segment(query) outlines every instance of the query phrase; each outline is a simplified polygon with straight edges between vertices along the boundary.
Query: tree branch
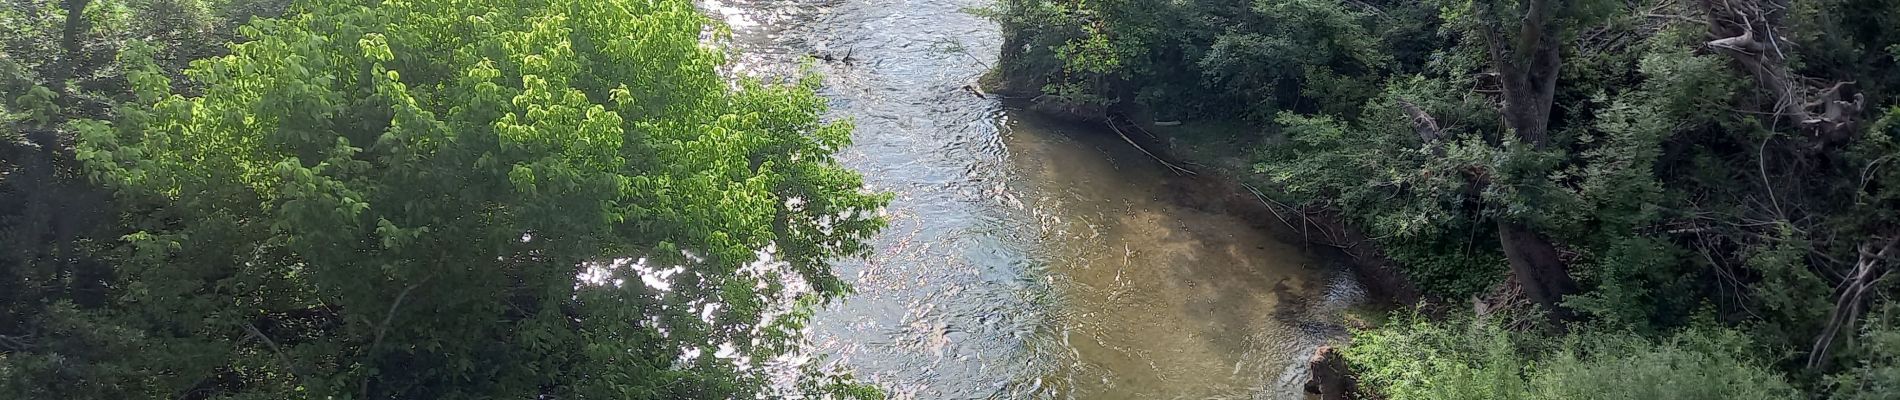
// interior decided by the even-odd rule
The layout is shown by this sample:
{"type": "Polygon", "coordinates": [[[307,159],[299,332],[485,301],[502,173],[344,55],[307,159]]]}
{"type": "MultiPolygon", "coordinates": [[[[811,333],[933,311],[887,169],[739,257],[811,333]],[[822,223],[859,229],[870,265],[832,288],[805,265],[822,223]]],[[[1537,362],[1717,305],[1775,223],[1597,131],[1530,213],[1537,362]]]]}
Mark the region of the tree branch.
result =
{"type": "MultiPolygon", "coordinates": [[[[384,318],[377,328],[373,341],[365,350],[365,357],[373,357],[377,349],[385,338],[386,334],[396,312],[407,296],[416,288],[420,286],[421,282],[405,287],[391,304],[384,318]]],[[[369,398],[369,383],[372,377],[366,375],[359,385],[359,391],[363,398],[369,398]]]]}
{"type": "Polygon", "coordinates": [[[1881,263],[1894,256],[1893,251],[1900,242],[1900,235],[1888,240],[1877,252],[1873,251],[1871,243],[1863,244],[1860,249],[1860,258],[1850,279],[1837,286],[1835,306],[1829,316],[1828,324],[1817,338],[1811,350],[1806,364],[1808,369],[1819,369],[1825,366],[1833,341],[1843,328],[1853,326],[1857,321],[1863,308],[1867,293],[1875,287],[1874,283],[1887,275],[1888,271],[1881,263]]]}
{"type": "Polygon", "coordinates": [[[1702,4],[1708,19],[1710,33],[1719,38],[1705,43],[1709,48],[1730,58],[1742,67],[1774,101],[1771,114],[1777,121],[1785,121],[1804,130],[1820,141],[1808,151],[1818,153],[1847,140],[1855,133],[1859,117],[1865,106],[1861,94],[1847,95],[1847,89],[1853,82],[1845,81],[1829,84],[1795,74],[1791,70],[1774,34],[1777,18],[1765,8],[1762,0],[1703,0],[1702,4]]]}
{"type": "Polygon", "coordinates": [[[254,338],[264,342],[278,360],[292,376],[296,378],[299,383],[308,386],[308,382],[295,363],[284,354],[280,346],[266,336],[252,324],[245,322],[242,326],[249,335],[254,338]]]}

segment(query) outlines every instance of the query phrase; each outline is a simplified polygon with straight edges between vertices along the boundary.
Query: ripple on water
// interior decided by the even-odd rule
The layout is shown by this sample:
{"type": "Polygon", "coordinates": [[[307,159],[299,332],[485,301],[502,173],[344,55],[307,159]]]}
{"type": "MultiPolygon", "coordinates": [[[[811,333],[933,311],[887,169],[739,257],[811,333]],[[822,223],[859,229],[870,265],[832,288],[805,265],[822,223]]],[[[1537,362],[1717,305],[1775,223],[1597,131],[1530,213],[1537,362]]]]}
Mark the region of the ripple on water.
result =
{"type": "Polygon", "coordinates": [[[864,260],[840,260],[837,271],[852,282],[857,293],[817,313],[810,336],[812,350],[905,398],[1296,398],[1304,354],[1339,335],[1337,312],[1358,298],[1351,280],[1326,271],[1298,249],[1231,217],[1180,206],[1162,184],[1170,176],[1112,136],[1014,113],[994,100],[977,98],[962,89],[992,64],[1001,39],[994,25],[962,10],[989,5],[989,0],[911,1],[833,0],[703,0],[703,7],[732,25],[735,45],[745,52],[732,69],[741,74],[785,75],[796,72],[806,54],[827,54],[852,60],[816,63],[832,108],[829,118],[855,123],[854,144],[839,154],[842,163],[865,174],[867,186],[894,193],[889,227],[873,241],[877,252],[864,260]]]}

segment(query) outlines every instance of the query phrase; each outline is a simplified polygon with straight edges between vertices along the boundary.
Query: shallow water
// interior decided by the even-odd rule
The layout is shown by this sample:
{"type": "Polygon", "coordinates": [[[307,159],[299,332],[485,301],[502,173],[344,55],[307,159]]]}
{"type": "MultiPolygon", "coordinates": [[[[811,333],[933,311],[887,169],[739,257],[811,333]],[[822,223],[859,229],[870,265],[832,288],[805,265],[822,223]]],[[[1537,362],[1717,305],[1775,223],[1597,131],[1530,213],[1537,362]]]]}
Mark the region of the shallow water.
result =
{"type": "Polygon", "coordinates": [[[891,225],[875,241],[877,252],[866,260],[842,260],[837,270],[858,292],[816,314],[809,340],[827,361],[889,389],[898,398],[942,399],[1041,398],[1121,399],[1298,398],[1305,356],[1319,345],[1339,337],[1336,312],[1358,298],[1354,284],[1301,250],[1235,217],[1183,206],[1165,183],[1178,177],[1104,129],[1048,121],[964,90],[994,63],[1001,36],[996,25],[964,10],[989,4],[984,0],[912,1],[826,0],[708,0],[701,7],[729,24],[742,55],[735,68],[747,74],[779,75],[797,72],[809,54],[830,55],[833,61],[813,61],[811,71],[822,75],[834,118],[856,123],[855,143],[840,155],[845,164],[863,173],[870,188],[896,194],[888,210],[891,225]]]}

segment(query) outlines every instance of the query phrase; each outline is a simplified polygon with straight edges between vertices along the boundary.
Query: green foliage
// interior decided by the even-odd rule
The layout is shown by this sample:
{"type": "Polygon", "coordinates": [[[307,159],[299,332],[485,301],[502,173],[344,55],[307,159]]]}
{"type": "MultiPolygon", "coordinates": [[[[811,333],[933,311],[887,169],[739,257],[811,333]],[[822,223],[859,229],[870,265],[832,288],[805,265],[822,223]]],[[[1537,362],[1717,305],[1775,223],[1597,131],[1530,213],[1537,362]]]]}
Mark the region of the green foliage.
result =
{"type": "MultiPolygon", "coordinates": [[[[1264,174],[1294,201],[1338,209],[1374,236],[1390,257],[1407,265],[1403,271],[1415,284],[1433,293],[1460,299],[1483,292],[1503,275],[1503,260],[1494,244],[1473,238],[1495,237],[1482,222],[1469,217],[1483,211],[1468,203],[1464,172],[1497,159],[1492,150],[1475,137],[1439,139],[1450,143],[1424,144],[1411,127],[1400,105],[1422,99],[1434,99],[1445,87],[1423,79],[1394,84],[1376,99],[1364,105],[1364,116],[1354,126],[1329,116],[1307,116],[1284,112],[1278,120],[1285,141],[1268,149],[1254,170],[1264,174]]],[[[1441,124],[1461,123],[1453,117],[1468,115],[1475,119],[1482,114],[1466,102],[1430,102],[1417,105],[1431,110],[1445,110],[1441,124]]]]}
{"type": "Polygon", "coordinates": [[[1689,311],[1693,298],[1686,295],[1693,286],[1693,274],[1678,267],[1687,256],[1683,250],[1668,242],[1646,237],[1626,237],[1611,245],[1587,271],[1589,280],[1598,284],[1594,290],[1568,299],[1568,305],[1595,316],[1606,325],[1623,327],[1648,332],[1668,326],[1689,311]]]}
{"type": "Polygon", "coordinates": [[[1858,180],[1853,182],[1852,194],[1845,200],[1850,203],[1854,213],[1846,218],[1854,220],[1850,222],[1863,227],[1885,221],[1900,219],[1900,166],[1900,131],[1900,104],[1890,107],[1872,123],[1867,135],[1847,150],[1848,166],[1858,165],[1858,180]]]}
{"type": "Polygon", "coordinates": [[[1369,23],[1375,16],[1358,8],[1327,0],[1232,0],[1192,3],[1139,0],[1099,1],[1041,0],[1003,0],[988,15],[1002,23],[1008,33],[1001,70],[1017,86],[1038,85],[1051,95],[1105,105],[1140,104],[1170,118],[1243,114],[1255,121],[1271,121],[1280,110],[1312,108],[1314,97],[1355,104],[1373,94],[1368,82],[1356,79],[1391,62],[1369,23]],[[1307,92],[1307,81],[1317,81],[1313,92],[1307,92]]]}
{"type": "Polygon", "coordinates": [[[1760,334],[1785,341],[1800,343],[1807,342],[1809,337],[1820,330],[1820,326],[1833,306],[1829,296],[1833,290],[1825,278],[1806,267],[1805,258],[1814,244],[1798,237],[1790,226],[1782,225],[1773,242],[1745,256],[1749,269],[1760,274],[1760,283],[1752,288],[1755,303],[1766,313],[1763,317],[1772,323],[1760,327],[1760,334]]]}
{"type": "MultiPolygon", "coordinates": [[[[1615,325],[1648,331],[1684,318],[1697,301],[1688,295],[1695,284],[1692,257],[1684,247],[1658,237],[1623,234],[1656,224],[1674,204],[1664,179],[1656,175],[1665,145],[1677,135],[1697,127],[1714,127],[1734,121],[1730,116],[1705,112],[1736,93],[1738,80],[1727,69],[1726,61],[1710,56],[1693,55],[1678,47],[1658,46],[1662,48],[1643,57],[1637,64],[1644,80],[1635,88],[1609,101],[1592,128],[1577,138],[1580,143],[1591,146],[1581,156],[1585,163],[1567,172],[1579,181],[1571,190],[1589,212],[1588,217],[1572,225],[1575,236],[1595,243],[1584,277],[1598,287],[1592,292],[1571,300],[1571,305],[1615,325]]],[[[1665,37],[1652,43],[1667,43],[1675,39],[1665,37]]]]}
{"type": "Polygon", "coordinates": [[[1842,373],[1830,377],[1828,381],[1832,388],[1831,398],[1842,400],[1863,400],[1892,399],[1896,393],[1900,393],[1900,320],[1896,320],[1900,307],[1890,303],[1874,306],[1867,324],[1857,338],[1861,349],[1866,353],[1842,373]]]}
{"type": "Polygon", "coordinates": [[[1450,399],[1709,399],[1795,399],[1801,396],[1787,381],[1752,355],[1752,344],[1739,332],[1713,328],[1691,328],[1657,341],[1625,333],[1591,333],[1549,337],[1505,330],[1496,322],[1456,318],[1436,323],[1414,317],[1398,319],[1383,328],[1355,333],[1353,345],[1345,351],[1369,389],[1393,400],[1450,399]]]}
{"type": "MultiPolygon", "coordinates": [[[[1613,329],[1655,339],[1685,326],[1700,306],[1711,305],[1722,320],[1747,332],[1804,387],[1822,386],[1816,379],[1877,357],[1859,348],[1878,342],[1819,337],[1843,310],[1841,288],[1866,261],[1884,271],[1900,261],[1866,255],[1900,234],[1900,147],[1900,2],[1868,0],[1732,3],[1769,10],[1767,16],[1745,16],[1758,38],[1764,25],[1774,34],[1758,69],[1710,41],[1739,32],[1710,31],[1731,16],[1710,14],[1707,3],[1640,4],[1609,1],[1386,1],[1274,0],[1205,2],[1004,0],[995,18],[1005,22],[1004,81],[1045,83],[1059,94],[1107,103],[1128,114],[1155,120],[1202,119],[1209,125],[1248,124],[1258,128],[1200,142],[1255,144],[1190,161],[1219,166],[1226,157],[1253,156],[1253,171],[1279,201],[1337,213],[1384,252],[1425,296],[1458,301],[1499,288],[1507,270],[1498,223],[1520,225],[1551,245],[1539,248],[1582,287],[1562,302],[1594,323],[1590,329],[1613,329]],[[1513,84],[1520,99],[1550,99],[1549,116],[1509,112],[1513,84]],[[1554,88],[1524,96],[1537,62],[1554,69],[1554,88]],[[1787,101],[1808,102],[1804,111],[1822,117],[1778,114],[1787,101]],[[1811,354],[1815,341],[1832,339],[1836,345],[1829,355],[1811,354]],[[1548,131],[1547,137],[1523,138],[1525,128],[1548,131]],[[1080,46],[1113,51],[1055,51],[1080,46]],[[1849,122],[1832,132],[1828,121],[1849,122]]],[[[1892,285],[1878,284],[1879,297],[1895,295],[1892,285]]]]}
{"type": "Polygon", "coordinates": [[[80,137],[73,156],[126,206],[122,237],[100,237],[112,269],[109,302],[75,307],[58,300],[20,325],[31,332],[0,331],[8,350],[0,367],[0,393],[22,398],[611,398],[729,398],[818,395],[873,399],[882,393],[814,365],[776,365],[775,360],[794,355],[811,307],[847,292],[828,260],[867,252],[864,239],[884,225],[876,213],[889,197],[862,190],[861,179],[831,156],[848,143],[849,124],[822,122],[825,101],[814,93],[816,82],[733,82],[721,74],[727,52],[702,40],[713,23],[686,1],[363,1],[299,3],[288,18],[251,20],[228,55],[194,61],[181,75],[175,70],[216,19],[248,19],[271,6],[243,4],[213,13],[203,1],[95,4],[95,29],[150,29],[157,45],[125,45],[113,119],[72,122],[80,137]],[[149,11],[163,3],[186,10],[160,19],[149,11]],[[800,378],[774,384],[781,372],[800,378]]]}

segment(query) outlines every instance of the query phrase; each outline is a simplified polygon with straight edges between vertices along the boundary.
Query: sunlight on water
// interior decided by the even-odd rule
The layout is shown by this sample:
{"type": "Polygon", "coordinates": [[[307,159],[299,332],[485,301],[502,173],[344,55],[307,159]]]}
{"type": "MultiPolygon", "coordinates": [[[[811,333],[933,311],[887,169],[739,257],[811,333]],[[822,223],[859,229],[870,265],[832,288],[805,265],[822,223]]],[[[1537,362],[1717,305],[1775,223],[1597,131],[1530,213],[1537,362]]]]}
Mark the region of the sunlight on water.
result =
{"type": "Polygon", "coordinates": [[[736,74],[785,77],[809,62],[824,78],[833,119],[853,122],[855,144],[838,154],[842,162],[865,175],[867,187],[894,194],[885,215],[891,224],[874,242],[876,252],[865,259],[839,260],[836,270],[857,292],[819,311],[807,333],[811,352],[777,360],[793,365],[814,362],[851,371],[902,398],[1080,398],[1084,399],[1221,398],[1297,399],[1304,358],[1316,347],[1343,334],[1337,314],[1362,296],[1356,282],[1315,262],[1297,245],[1284,243],[1234,217],[1183,206],[1168,184],[1174,177],[1110,134],[1021,114],[963,89],[992,65],[1001,39],[995,25],[964,10],[989,5],[986,1],[704,0],[701,7],[733,28],[736,74]]]}

